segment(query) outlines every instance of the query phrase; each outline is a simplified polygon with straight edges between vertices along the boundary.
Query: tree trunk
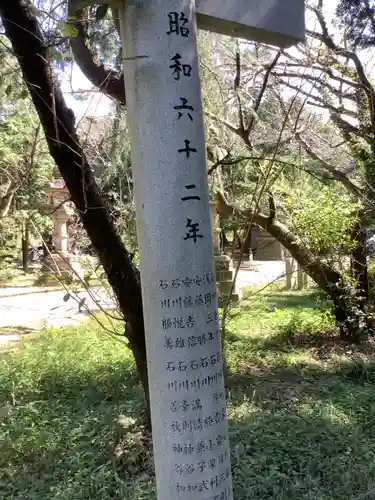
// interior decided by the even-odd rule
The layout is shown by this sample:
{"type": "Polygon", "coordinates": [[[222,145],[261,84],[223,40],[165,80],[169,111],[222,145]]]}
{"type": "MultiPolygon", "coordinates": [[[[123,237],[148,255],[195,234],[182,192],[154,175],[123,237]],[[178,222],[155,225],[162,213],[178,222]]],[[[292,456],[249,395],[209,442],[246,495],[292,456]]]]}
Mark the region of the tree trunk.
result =
{"type": "Polygon", "coordinates": [[[29,236],[29,222],[26,220],[23,226],[22,231],[22,240],[21,244],[22,248],[22,264],[24,273],[27,274],[28,272],[28,258],[29,236]]]}
{"type": "Polygon", "coordinates": [[[224,229],[221,229],[220,237],[222,249],[228,248],[230,245],[230,243],[227,237],[224,229]]]}
{"type": "Polygon", "coordinates": [[[242,246],[243,254],[248,255],[251,249],[252,239],[252,230],[245,232],[245,238],[242,246]]]}
{"type": "Polygon", "coordinates": [[[363,229],[360,221],[358,221],[353,228],[351,235],[351,239],[355,244],[350,257],[350,260],[352,276],[356,284],[359,296],[363,297],[364,301],[368,301],[369,297],[369,290],[368,271],[366,253],[366,231],[363,229]]]}
{"type": "Polygon", "coordinates": [[[112,222],[109,211],[102,198],[78,139],[74,124],[75,118],[73,112],[67,107],[61,91],[51,71],[52,63],[39,25],[34,15],[30,0],[0,0],[0,13],[7,36],[10,41],[44,130],[50,153],[59,169],[82,221],[84,227],[105,271],[127,322],[126,334],[133,353],[140,378],[149,404],[146,354],[140,280],[138,271],[132,262],[112,222]]]}
{"type": "MultiPolygon", "coordinates": [[[[276,239],[289,251],[291,255],[299,264],[305,273],[309,275],[326,294],[330,297],[334,304],[333,311],[343,340],[356,342],[360,340],[362,333],[360,314],[363,310],[363,302],[357,297],[348,297],[345,290],[344,281],[342,275],[334,269],[314,256],[310,251],[301,244],[297,236],[290,231],[289,228],[280,222],[274,217],[269,217],[261,213],[249,211],[246,215],[253,223],[257,224],[272,235],[276,239]]],[[[229,216],[233,214],[234,206],[226,202],[222,194],[218,192],[217,196],[218,202],[218,214],[225,216],[229,216]]]]}
{"type": "Polygon", "coordinates": [[[14,197],[19,187],[19,183],[15,183],[9,182],[10,183],[6,186],[8,187],[0,186],[5,190],[6,190],[4,194],[0,199],[0,216],[1,218],[6,217],[8,216],[14,197]]]}
{"type": "Polygon", "coordinates": [[[77,31],[75,35],[70,40],[70,44],[75,61],[86,78],[102,92],[122,104],[125,104],[125,95],[124,78],[122,73],[115,70],[108,70],[101,64],[96,61],[87,45],[86,31],[85,24],[88,17],[85,13],[85,9],[80,9],[76,11],[76,21],[74,26],[77,31]]]}

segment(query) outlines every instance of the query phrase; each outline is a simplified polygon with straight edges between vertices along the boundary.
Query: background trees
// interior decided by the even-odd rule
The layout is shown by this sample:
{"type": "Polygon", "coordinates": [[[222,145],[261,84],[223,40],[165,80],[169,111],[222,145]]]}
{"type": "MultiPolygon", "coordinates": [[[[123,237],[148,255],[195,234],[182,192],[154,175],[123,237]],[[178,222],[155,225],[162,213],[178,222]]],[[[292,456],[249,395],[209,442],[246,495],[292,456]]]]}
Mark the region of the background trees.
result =
{"type": "MultiPolygon", "coordinates": [[[[284,51],[203,33],[200,38],[201,73],[206,120],[207,156],[212,193],[220,190],[230,202],[224,204],[229,215],[233,202],[239,209],[237,217],[222,218],[224,227],[235,232],[237,244],[247,251],[251,248],[251,224],[256,223],[275,236],[333,301],[337,320],[345,338],[357,338],[368,325],[364,318],[369,314],[366,241],[368,228],[373,224],[373,87],[357,49],[371,49],[371,27],[373,8],[361,3],[361,17],[354,25],[352,4],[340,2],[337,12],[340,20],[333,31],[322,0],[309,5],[317,29],[308,31],[307,45],[284,51]],[[350,273],[343,263],[343,256],[351,257],[350,273]],[[344,36],[351,38],[348,46],[342,43],[344,36]],[[358,36],[365,25],[366,38],[358,36]]],[[[4,27],[38,115],[34,125],[35,138],[39,119],[42,125],[51,156],[61,171],[79,215],[78,233],[84,228],[113,288],[127,322],[127,333],[144,383],[146,371],[141,299],[138,272],[134,264],[137,257],[129,146],[123,118],[126,100],[121,69],[118,17],[116,9],[99,6],[68,13],[68,4],[50,1],[30,2],[0,3],[4,27]],[[97,91],[112,98],[111,116],[104,119],[87,118],[78,124],[67,106],[55,75],[66,74],[77,65],[97,91]]],[[[4,85],[8,108],[13,99],[17,117],[10,115],[5,127],[11,127],[16,119],[26,126],[22,113],[22,99],[26,99],[25,87],[4,85]],[[19,92],[13,98],[13,87],[19,92]]],[[[17,167],[17,178],[31,179],[26,172],[30,165],[15,161],[3,166],[7,173],[2,184],[2,199],[14,198],[10,172],[17,167]]],[[[33,142],[24,143],[14,135],[3,143],[9,163],[19,149],[24,159],[33,142]]],[[[32,181],[36,187],[45,177],[38,161],[38,174],[32,181]]],[[[33,202],[20,192],[20,198],[29,207],[33,202]]],[[[38,197],[42,190],[33,188],[38,197]]]]}
{"type": "MultiPolygon", "coordinates": [[[[17,61],[10,53],[9,48],[5,45],[0,48],[2,63],[2,67],[0,71],[0,228],[0,262],[4,266],[5,261],[9,264],[17,250],[21,250],[21,239],[24,247],[24,267],[27,271],[27,250],[29,235],[33,233],[32,222],[37,223],[41,230],[50,223],[48,218],[43,216],[41,209],[43,200],[43,189],[52,172],[52,162],[47,150],[46,143],[41,133],[40,122],[30,103],[27,89],[18,70],[17,61]]],[[[4,270],[4,277],[8,274],[4,270]]]]}

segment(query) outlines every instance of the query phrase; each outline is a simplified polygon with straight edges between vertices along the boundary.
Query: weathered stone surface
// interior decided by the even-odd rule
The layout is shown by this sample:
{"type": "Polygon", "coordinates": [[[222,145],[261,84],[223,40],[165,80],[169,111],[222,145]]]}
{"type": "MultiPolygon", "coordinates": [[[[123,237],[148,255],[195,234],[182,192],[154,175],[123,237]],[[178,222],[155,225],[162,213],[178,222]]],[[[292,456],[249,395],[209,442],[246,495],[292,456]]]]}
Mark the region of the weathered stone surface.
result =
{"type": "Polygon", "coordinates": [[[216,278],[218,282],[227,281],[231,281],[233,278],[233,271],[231,270],[216,270],[216,278]]]}
{"type": "MultiPolygon", "coordinates": [[[[236,305],[241,300],[242,296],[242,294],[238,292],[233,292],[230,299],[230,304],[232,305],[236,305]]],[[[228,303],[228,295],[219,295],[219,307],[226,307],[228,303]]]]}
{"type": "Polygon", "coordinates": [[[63,255],[55,253],[51,253],[43,259],[42,272],[39,282],[45,285],[54,285],[63,282],[69,283],[76,281],[80,278],[83,279],[83,271],[78,261],[72,256],[68,254],[63,255]]]}
{"type": "Polygon", "coordinates": [[[213,246],[205,158],[205,147],[194,17],[194,2],[190,0],[154,0],[146,6],[146,2],[133,1],[129,4],[123,27],[125,53],[124,70],[128,107],[127,117],[130,131],[142,289],[147,347],[157,493],[159,500],[211,500],[216,497],[231,500],[232,496],[229,450],[216,285],[213,257],[213,246]],[[133,53],[148,54],[147,59],[129,59],[133,53]]]}
{"type": "Polygon", "coordinates": [[[229,269],[231,265],[231,259],[228,255],[222,254],[218,254],[220,255],[215,255],[215,267],[217,271],[221,271],[222,270],[224,271],[229,269]]]}
{"type": "Polygon", "coordinates": [[[272,237],[270,234],[259,227],[254,225],[251,230],[251,237],[252,255],[254,260],[259,261],[275,261],[284,259],[284,255],[283,248],[279,241],[272,237]]]}
{"type": "MultiPolygon", "coordinates": [[[[218,206],[217,202],[210,202],[213,244],[215,257],[215,270],[219,301],[219,306],[224,306],[227,304],[229,295],[232,289],[234,277],[234,273],[231,267],[232,263],[231,258],[223,253],[220,247],[220,234],[221,230],[220,225],[220,216],[218,212],[218,206]]],[[[232,304],[239,302],[240,295],[235,286],[234,285],[230,300],[232,304]]]]}

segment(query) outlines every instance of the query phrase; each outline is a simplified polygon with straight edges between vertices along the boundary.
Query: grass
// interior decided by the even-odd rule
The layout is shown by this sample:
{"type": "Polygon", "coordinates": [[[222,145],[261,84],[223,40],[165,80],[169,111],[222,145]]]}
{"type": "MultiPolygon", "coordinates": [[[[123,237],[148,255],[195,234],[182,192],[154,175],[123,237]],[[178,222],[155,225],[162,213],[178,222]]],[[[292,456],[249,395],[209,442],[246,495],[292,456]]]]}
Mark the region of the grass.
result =
{"type": "MultiPolygon", "coordinates": [[[[375,374],[374,347],[371,343],[358,348],[341,344],[337,339],[326,303],[316,291],[285,293],[274,287],[247,297],[240,309],[232,312],[228,326],[226,353],[230,368],[228,383],[228,400],[235,499],[320,500],[355,500],[375,498],[375,374]]],[[[23,342],[19,349],[0,355],[0,497],[5,500],[102,500],[110,498],[120,500],[155,500],[151,452],[147,435],[139,425],[143,405],[141,390],[135,376],[133,360],[127,348],[104,336],[92,322],[76,328],[44,331],[23,342]]]]}

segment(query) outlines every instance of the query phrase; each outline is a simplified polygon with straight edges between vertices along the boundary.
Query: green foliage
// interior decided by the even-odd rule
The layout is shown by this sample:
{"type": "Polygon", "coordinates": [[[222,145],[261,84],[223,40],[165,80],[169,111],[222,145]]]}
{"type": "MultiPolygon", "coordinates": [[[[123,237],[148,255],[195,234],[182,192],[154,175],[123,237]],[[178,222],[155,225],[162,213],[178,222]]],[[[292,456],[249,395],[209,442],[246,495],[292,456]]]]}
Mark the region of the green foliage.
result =
{"type": "Polygon", "coordinates": [[[76,27],[70,22],[61,21],[57,23],[57,29],[61,32],[63,36],[68,37],[75,37],[78,35],[78,31],[76,27]]]}
{"type": "Polygon", "coordinates": [[[0,218],[0,286],[2,286],[9,282],[12,278],[14,273],[14,267],[13,262],[18,253],[17,248],[19,241],[17,236],[18,232],[18,228],[15,220],[9,217],[4,218],[0,218]]]}
{"type": "Polygon", "coordinates": [[[359,205],[353,202],[347,193],[333,185],[325,186],[310,181],[293,189],[284,199],[286,209],[291,225],[306,246],[315,254],[342,253],[350,249],[350,232],[357,218],[359,205]]]}
{"type": "Polygon", "coordinates": [[[1,424],[0,431],[2,444],[0,482],[1,499],[26,495],[29,499],[71,499],[78,500],[110,497],[136,499],[140,487],[147,489],[151,477],[141,478],[143,465],[150,467],[144,454],[145,464],[139,463],[143,459],[136,452],[140,445],[139,428],[134,429],[134,424],[141,410],[141,390],[135,378],[134,363],[127,348],[113,340],[107,339],[92,322],[85,326],[77,328],[44,332],[33,341],[29,342],[18,352],[3,356],[0,361],[0,414],[1,424]],[[119,418],[126,414],[130,431],[126,438],[128,456],[121,449],[123,438],[119,418]]]}
{"type": "MultiPolygon", "coordinates": [[[[375,400],[373,385],[375,369],[373,346],[360,349],[339,344],[323,297],[314,290],[304,293],[285,293],[277,286],[261,292],[252,288],[241,309],[233,313],[228,326],[231,332],[226,347],[231,374],[228,380],[228,403],[235,498],[265,500],[345,500],[359,497],[371,489],[375,470],[375,435],[369,424],[375,417],[375,400]],[[284,330],[294,322],[294,335],[285,336],[284,330]],[[270,312],[269,304],[276,305],[276,312],[270,312]]],[[[117,500],[155,500],[152,459],[148,437],[138,423],[143,407],[141,388],[136,379],[134,362],[127,348],[104,336],[94,323],[90,322],[84,325],[32,334],[17,349],[0,355],[0,496],[5,499],[26,498],[32,500],[101,500],[108,497],[117,500]]]]}
{"type": "Polygon", "coordinates": [[[374,301],[375,297],[375,259],[373,258],[369,261],[368,270],[369,285],[370,291],[370,297],[372,302],[374,301]]]}
{"type": "MultiPolygon", "coordinates": [[[[94,171],[96,179],[109,206],[116,226],[130,252],[136,252],[137,248],[136,235],[135,210],[130,154],[130,144],[125,116],[122,108],[118,107],[114,112],[113,118],[97,119],[88,118],[82,122],[79,131],[85,142],[85,150],[94,171]]],[[[82,234],[79,239],[86,239],[82,234]]]]}
{"type": "Polygon", "coordinates": [[[3,56],[4,65],[0,71],[0,237],[1,252],[0,265],[7,276],[12,273],[12,269],[4,270],[4,266],[10,266],[13,259],[19,255],[16,247],[20,248],[21,231],[26,223],[32,221],[30,225],[31,235],[38,236],[33,231],[33,227],[38,227],[42,232],[50,223],[49,219],[42,214],[41,209],[46,200],[45,195],[45,186],[51,175],[52,162],[39,124],[39,120],[31,104],[26,87],[20,78],[19,73],[15,71],[9,71],[15,64],[10,54],[5,52],[3,56]],[[2,200],[6,200],[9,193],[9,211],[1,212],[2,200]],[[6,219],[1,219],[6,214],[6,219]]]}

